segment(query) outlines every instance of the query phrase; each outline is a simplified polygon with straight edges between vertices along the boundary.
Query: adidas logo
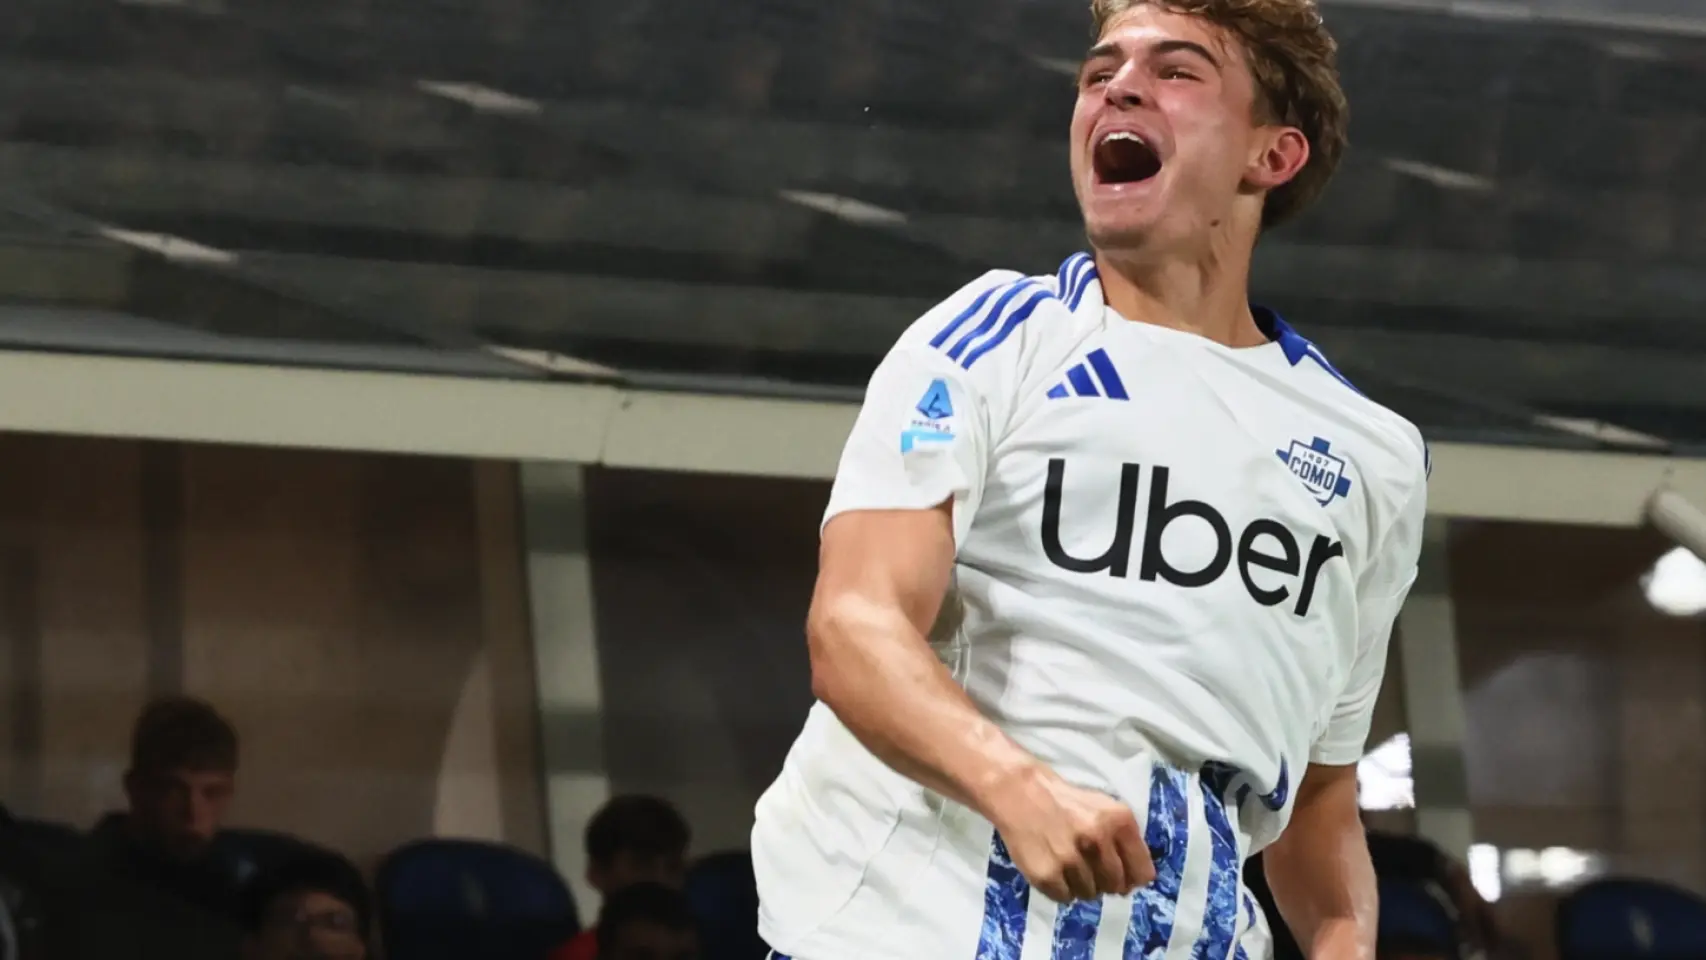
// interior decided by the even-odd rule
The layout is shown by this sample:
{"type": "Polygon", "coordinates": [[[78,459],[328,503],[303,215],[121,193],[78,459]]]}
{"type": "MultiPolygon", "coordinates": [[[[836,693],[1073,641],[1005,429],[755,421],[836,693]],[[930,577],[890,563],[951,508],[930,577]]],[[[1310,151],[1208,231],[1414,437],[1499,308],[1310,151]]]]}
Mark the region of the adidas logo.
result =
{"type": "Polygon", "coordinates": [[[1099,348],[1086,355],[1085,362],[1072,366],[1066,373],[1066,380],[1050,389],[1046,395],[1053,400],[1071,397],[1103,397],[1124,402],[1129,398],[1122,381],[1106,351],[1099,348]]]}

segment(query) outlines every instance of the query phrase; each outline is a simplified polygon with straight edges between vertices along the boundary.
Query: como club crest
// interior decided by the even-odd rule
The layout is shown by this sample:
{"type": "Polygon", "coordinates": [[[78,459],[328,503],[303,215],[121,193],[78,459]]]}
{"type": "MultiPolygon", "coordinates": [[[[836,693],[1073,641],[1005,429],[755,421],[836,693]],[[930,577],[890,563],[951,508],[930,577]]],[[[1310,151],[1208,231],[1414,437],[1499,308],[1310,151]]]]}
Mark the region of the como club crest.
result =
{"type": "Polygon", "coordinates": [[[1335,498],[1348,496],[1352,483],[1346,475],[1346,460],[1332,453],[1330,443],[1323,438],[1315,438],[1309,443],[1295,440],[1291,442],[1289,449],[1276,451],[1279,458],[1301,482],[1322,506],[1328,506],[1335,498]]]}

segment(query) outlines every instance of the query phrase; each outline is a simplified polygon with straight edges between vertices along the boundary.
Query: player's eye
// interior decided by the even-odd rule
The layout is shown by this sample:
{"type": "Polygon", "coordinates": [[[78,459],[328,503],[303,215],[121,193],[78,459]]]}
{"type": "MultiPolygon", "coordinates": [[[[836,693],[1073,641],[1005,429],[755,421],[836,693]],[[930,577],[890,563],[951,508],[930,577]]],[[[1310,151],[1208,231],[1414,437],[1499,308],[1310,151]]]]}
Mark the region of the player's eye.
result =
{"type": "Polygon", "coordinates": [[[1192,80],[1197,79],[1195,75],[1186,69],[1179,67],[1165,67],[1161,74],[1162,79],[1169,80],[1192,80]]]}
{"type": "Polygon", "coordinates": [[[1112,79],[1113,75],[1111,71],[1104,70],[1086,71],[1083,82],[1086,87],[1094,87],[1099,86],[1108,82],[1112,79]]]}

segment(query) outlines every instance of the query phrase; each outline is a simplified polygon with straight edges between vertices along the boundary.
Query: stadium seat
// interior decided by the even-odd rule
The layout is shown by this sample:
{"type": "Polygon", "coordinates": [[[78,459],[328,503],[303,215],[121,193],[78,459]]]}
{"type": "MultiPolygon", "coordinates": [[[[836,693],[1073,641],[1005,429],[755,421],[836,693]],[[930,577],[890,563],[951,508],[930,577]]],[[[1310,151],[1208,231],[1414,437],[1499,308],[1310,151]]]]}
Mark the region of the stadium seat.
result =
{"type": "Polygon", "coordinates": [[[239,886],[245,886],[259,873],[304,857],[324,857],[337,859],[346,863],[352,872],[359,876],[359,870],[340,855],[330,850],[288,834],[271,831],[247,829],[228,829],[220,832],[213,844],[214,854],[224,863],[239,886]]]}
{"type": "Polygon", "coordinates": [[[696,862],[688,871],[685,882],[685,892],[700,926],[703,960],[765,960],[768,950],[757,932],[758,897],[750,854],[744,851],[731,851],[709,855],[696,862]]]}
{"type": "Polygon", "coordinates": [[[1401,955],[1457,958],[1461,950],[1460,932],[1451,911],[1437,894],[1425,885],[1409,881],[1384,878],[1379,883],[1378,945],[1381,952],[1401,955]]]}
{"type": "Polygon", "coordinates": [[[542,960],[549,950],[579,932],[580,924],[574,900],[566,885],[548,862],[513,848],[474,841],[434,839],[409,844],[393,852],[381,866],[376,885],[380,925],[388,960],[542,960]]]}
{"type": "Polygon", "coordinates": [[[1608,879],[1586,884],[1563,898],[1557,910],[1557,948],[1560,960],[1696,960],[1706,956],[1706,900],[1662,883],[1629,879],[1608,879]]]}

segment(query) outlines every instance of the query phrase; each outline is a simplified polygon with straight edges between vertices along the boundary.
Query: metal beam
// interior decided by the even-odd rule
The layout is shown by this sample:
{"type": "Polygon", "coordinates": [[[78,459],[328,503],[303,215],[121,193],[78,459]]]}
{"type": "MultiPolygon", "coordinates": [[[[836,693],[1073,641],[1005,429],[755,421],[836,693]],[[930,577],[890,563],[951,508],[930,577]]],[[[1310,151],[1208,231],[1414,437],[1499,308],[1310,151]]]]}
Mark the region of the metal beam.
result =
{"type": "Polygon", "coordinates": [[[1429,518],[1416,583],[1401,613],[1397,631],[1406,721],[1411,746],[1417,833],[1451,854],[1458,862],[1465,862],[1474,837],[1464,751],[1466,725],[1458,653],[1455,610],[1450,587],[1446,519],[1429,518]]]}
{"type": "MultiPolygon", "coordinates": [[[[0,430],[47,433],[579,463],[650,469],[823,479],[831,478],[857,410],[853,403],[710,395],[574,383],[551,383],[19,352],[0,352],[0,430]]],[[[1429,510],[1434,516],[1631,527],[1645,525],[1649,500],[1660,488],[1706,503],[1706,459],[1449,444],[1434,446],[1429,510]]]]}
{"type": "Polygon", "coordinates": [[[599,907],[598,894],[586,880],[587,861],[583,841],[584,824],[610,796],[610,781],[605,757],[604,714],[590,556],[586,538],[586,512],[582,468],[574,463],[523,463],[519,471],[534,659],[533,670],[538,689],[547,822],[552,861],[573,890],[583,924],[591,925],[599,907]]]}

